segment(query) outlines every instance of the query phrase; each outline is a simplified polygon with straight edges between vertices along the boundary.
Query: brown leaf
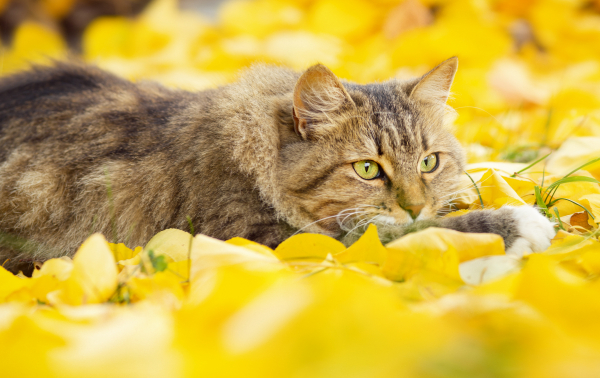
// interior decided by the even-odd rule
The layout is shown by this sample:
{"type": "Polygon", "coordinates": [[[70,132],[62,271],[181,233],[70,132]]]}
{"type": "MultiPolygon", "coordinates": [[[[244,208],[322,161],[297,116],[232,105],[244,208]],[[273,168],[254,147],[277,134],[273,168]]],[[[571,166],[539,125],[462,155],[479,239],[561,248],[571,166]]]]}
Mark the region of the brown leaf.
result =
{"type": "Polygon", "coordinates": [[[577,227],[575,226],[581,227],[587,230],[591,230],[592,226],[588,224],[588,219],[589,215],[584,211],[585,212],[575,213],[573,214],[570,219],[570,223],[572,227],[577,227]]]}
{"type": "Polygon", "coordinates": [[[392,39],[410,30],[420,27],[427,26],[433,22],[433,16],[431,10],[425,6],[418,0],[406,0],[399,5],[390,12],[383,26],[383,31],[386,37],[392,39]]]}

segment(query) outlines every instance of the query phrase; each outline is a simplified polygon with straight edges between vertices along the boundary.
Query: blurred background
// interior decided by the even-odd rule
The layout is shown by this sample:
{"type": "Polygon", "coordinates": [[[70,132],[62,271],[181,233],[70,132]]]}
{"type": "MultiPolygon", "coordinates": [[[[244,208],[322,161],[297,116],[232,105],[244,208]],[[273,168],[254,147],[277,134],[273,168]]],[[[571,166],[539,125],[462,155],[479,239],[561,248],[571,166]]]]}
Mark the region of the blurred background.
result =
{"type": "Polygon", "coordinates": [[[460,63],[450,102],[458,114],[455,124],[456,134],[468,150],[469,161],[500,160],[526,162],[557,148],[569,136],[600,136],[600,0],[225,0],[152,0],[0,0],[0,32],[2,39],[0,71],[3,75],[27,68],[31,62],[43,63],[53,59],[82,59],[132,80],[155,80],[169,86],[197,90],[218,86],[234,80],[239,71],[257,61],[285,65],[301,70],[317,62],[326,63],[339,77],[361,83],[421,75],[450,56],[458,56],[460,63]]]}

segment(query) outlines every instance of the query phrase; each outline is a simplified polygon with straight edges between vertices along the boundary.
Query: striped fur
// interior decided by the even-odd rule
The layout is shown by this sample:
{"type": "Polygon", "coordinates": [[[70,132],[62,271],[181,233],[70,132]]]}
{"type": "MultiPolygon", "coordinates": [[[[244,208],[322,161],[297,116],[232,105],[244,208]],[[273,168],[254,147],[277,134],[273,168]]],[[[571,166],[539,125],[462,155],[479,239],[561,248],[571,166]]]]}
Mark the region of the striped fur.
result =
{"type": "MultiPolygon", "coordinates": [[[[350,242],[368,222],[379,223],[384,231],[393,226],[395,237],[407,231],[403,226],[413,222],[406,207],[421,203],[424,207],[418,219],[433,219],[456,189],[464,164],[464,151],[444,124],[445,105],[416,96],[413,91],[430,86],[419,79],[362,85],[341,81],[347,96],[343,103],[328,110],[324,121],[312,120],[306,134],[296,133],[294,119],[294,90],[301,74],[284,68],[261,65],[249,69],[232,85],[197,93],[168,89],[152,83],[132,83],[95,68],[77,64],[58,63],[52,67],[40,67],[0,80],[0,224],[1,258],[11,270],[25,269],[31,262],[74,253],[78,245],[94,231],[132,246],[145,244],[155,233],[168,228],[188,229],[188,216],[197,232],[223,239],[240,236],[274,247],[295,232],[317,232],[350,242]],[[367,159],[378,161],[386,175],[367,182],[356,175],[351,163],[367,159]],[[440,167],[431,174],[420,173],[420,160],[434,152],[439,155],[440,167]]],[[[496,232],[487,228],[473,230],[496,232]]]]}

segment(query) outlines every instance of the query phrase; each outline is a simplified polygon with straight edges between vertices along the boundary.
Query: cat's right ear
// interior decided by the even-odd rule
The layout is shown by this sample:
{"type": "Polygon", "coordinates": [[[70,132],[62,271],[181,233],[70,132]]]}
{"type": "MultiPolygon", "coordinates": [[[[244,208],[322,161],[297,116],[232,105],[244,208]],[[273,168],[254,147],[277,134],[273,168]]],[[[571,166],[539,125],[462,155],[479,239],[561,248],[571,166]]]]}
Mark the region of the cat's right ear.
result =
{"type": "Polygon", "coordinates": [[[424,75],[412,90],[409,97],[414,100],[425,102],[429,102],[438,104],[445,105],[450,93],[450,89],[454,79],[458,66],[458,57],[452,57],[441,63],[436,67],[424,75]]]}
{"type": "Polygon", "coordinates": [[[295,86],[293,97],[293,116],[295,132],[304,139],[307,139],[310,133],[317,127],[319,123],[330,119],[329,114],[337,110],[346,104],[355,104],[345,89],[340,81],[328,68],[321,64],[318,64],[311,67],[300,77],[295,86]]]}

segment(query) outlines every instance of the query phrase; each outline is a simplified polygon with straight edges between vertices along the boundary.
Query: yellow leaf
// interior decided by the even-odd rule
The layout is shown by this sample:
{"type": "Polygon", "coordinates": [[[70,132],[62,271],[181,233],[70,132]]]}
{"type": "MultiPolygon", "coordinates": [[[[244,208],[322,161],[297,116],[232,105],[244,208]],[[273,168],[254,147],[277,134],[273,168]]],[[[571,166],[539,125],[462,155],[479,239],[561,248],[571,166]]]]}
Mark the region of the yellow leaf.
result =
{"type": "Polygon", "coordinates": [[[226,241],[226,243],[246,248],[262,254],[268,257],[276,257],[274,254],[272,249],[261,244],[239,237],[235,237],[226,241]]]}
{"type": "Polygon", "coordinates": [[[133,277],[127,282],[127,286],[130,296],[130,300],[134,302],[146,299],[153,298],[159,302],[165,303],[170,300],[164,297],[166,295],[171,296],[171,300],[182,300],[184,295],[183,289],[180,284],[181,279],[172,274],[168,274],[167,272],[158,272],[148,277],[133,277]]]}
{"type": "Polygon", "coordinates": [[[342,264],[356,262],[364,262],[381,266],[385,261],[387,257],[387,251],[379,239],[376,226],[374,224],[370,224],[365,232],[354,244],[344,251],[332,256],[342,264]]]}
{"type": "Polygon", "coordinates": [[[0,303],[4,302],[8,296],[17,291],[28,286],[27,280],[19,278],[12,274],[2,267],[0,267],[0,303]]]}
{"type": "Polygon", "coordinates": [[[406,283],[409,287],[413,286],[412,290],[417,290],[418,296],[414,299],[429,301],[442,297],[448,294],[453,293],[465,286],[462,280],[433,270],[428,270],[422,269],[414,273],[406,283]]]}
{"type": "Polygon", "coordinates": [[[499,294],[511,298],[514,296],[515,290],[519,282],[521,276],[519,272],[506,275],[497,279],[486,282],[478,286],[473,289],[472,293],[476,295],[497,295],[499,294]]]}
{"type": "Polygon", "coordinates": [[[138,255],[142,251],[142,247],[138,246],[133,250],[129,248],[123,243],[119,243],[117,244],[113,243],[109,243],[109,246],[114,255],[115,261],[119,262],[130,259],[138,255]]]}
{"type": "MultiPolygon", "coordinates": [[[[513,205],[532,204],[535,200],[533,193],[535,184],[528,180],[520,178],[510,178],[510,174],[500,168],[509,170],[516,169],[523,169],[522,165],[513,165],[493,163],[479,163],[473,168],[467,170],[475,182],[484,205],[487,208],[491,207],[498,208],[504,205],[513,205]],[[484,168],[487,166],[491,168],[484,168]]],[[[461,184],[462,190],[458,193],[455,202],[459,207],[465,207],[480,208],[481,206],[479,197],[475,188],[469,178],[465,175],[462,179],[461,184]]]]}
{"type": "Polygon", "coordinates": [[[224,2],[219,13],[220,22],[224,30],[232,34],[242,34],[263,37],[279,30],[284,30],[296,27],[301,23],[304,17],[303,11],[290,2],[274,0],[262,0],[254,1],[237,0],[224,2]]]}
{"type": "MultiPolygon", "coordinates": [[[[90,320],[85,314],[93,311],[98,307],[92,306],[76,308],[86,321],[68,321],[50,323],[48,328],[52,330],[58,328],[57,333],[65,336],[67,343],[51,349],[46,354],[51,362],[55,377],[68,378],[100,378],[107,377],[118,378],[145,377],[149,378],[168,377],[178,378],[183,376],[181,362],[181,353],[172,347],[173,331],[172,310],[145,301],[142,303],[121,308],[113,306],[104,311],[95,311],[105,316],[94,313],[90,320]]],[[[36,376],[48,376],[42,373],[36,376]]]]}
{"type": "Polygon", "coordinates": [[[66,257],[51,259],[43,263],[41,269],[33,271],[32,277],[37,278],[43,276],[50,276],[60,281],[64,281],[70,277],[73,267],[73,262],[70,258],[66,257]]]}
{"type": "Polygon", "coordinates": [[[343,52],[347,47],[343,41],[329,35],[321,35],[315,34],[305,31],[280,31],[269,36],[264,43],[264,57],[277,62],[281,62],[295,69],[303,69],[311,65],[318,63],[322,63],[335,70],[341,63],[341,56],[343,52]]]}
{"type": "Polygon", "coordinates": [[[5,377],[56,377],[54,370],[55,366],[52,360],[51,354],[57,350],[64,347],[67,343],[64,336],[60,335],[59,332],[45,329],[39,325],[31,318],[23,314],[19,316],[8,324],[0,329],[0,352],[2,356],[2,375],[5,377]],[[32,362],[32,356],[36,357],[32,362]]]}
{"type": "Polygon", "coordinates": [[[73,268],[73,263],[71,259],[66,257],[55,259],[50,259],[43,264],[40,270],[34,270],[32,279],[30,285],[30,292],[32,297],[42,302],[47,302],[48,300],[47,295],[52,292],[61,288],[61,285],[64,286],[61,282],[66,281],[71,275],[73,268]]]}
{"type": "Polygon", "coordinates": [[[278,263],[277,259],[244,247],[240,247],[232,244],[200,234],[194,237],[192,248],[192,280],[201,273],[207,270],[215,269],[220,267],[241,264],[250,264],[257,263],[257,266],[264,267],[264,264],[278,263]]]}
{"type": "Polygon", "coordinates": [[[383,267],[384,275],[393,280],[404,280],[421,270],[429,270],[442,274],[460,281],[459,263],[488,255],[504,255],[504,243],[500,235],[490,234],[483,234],[463,233],[447,229],[429,228],[422,231],[407,235],[390,243],[386,247],[388,251],[388,257],[383,267]]]}
{"type": "Polygon", "coordinates": [[[559,229],[557,233],[551,241],[551,246],[544,252],[547,254],[565,253],[571,251],[569,250],[580,248],[576,245],[583,242],[582,246],[591,244],[592,241],[580,235],[576,235],[559,229]]]}
{"type": "Polygon", "coordinates": [[[94,234],[87,239],[81,246],[76,253],[73,259],[73,268],[70,277],[61,284],[59,291],[48,295],[50,301],[56,303],[63,303],[73,305],[79,305],[106,302],[114,293],[117,286],[117,269],[113,254],[105,238],[100,234],[94,234]]]}
{"type": "Polygon", "coordinates": [[[324,0],[316,3],[311,9],[309,16],[310,30],[316,33],[324,33],[350,39],[358,37],[370,32],[377,25],[379,14],[379,9],[372,6],[369,2],[362,0],[324,0]]]}
{"type": "Polygon", "coordinates": [[[594,222],[596,223],[600,223],[600,194],[587,194],[579,197],[579,203],[586,207],[586,209],[590,211],[594,217],[594,221],[590,220],[590,223],[594,222]]]}
{"type": "MultiPolygon", "coordinates": [[[[479,188],[480,193],[484,203],[484,205],[498,208],[504,205],[518,205],[525,204],[525,202],[507,181],[507,179],[498,171],[494,169],[489,169],[476,184],[479,188]]],[[[534,183],[527,182],[531,185],[531,189],[533,189],[534,183]]],[[[512,179],[514,186],[514,181],[526,181],[512,179]]],[[[526,183],[522,183],[523,185],[527,185],[526,183]]]]}
{"type": "Polygon", "coordinates": [[[295,260],[316,260],[320,261],[324,259],[329,255],[335,255],[347,249],[341,242],[326,235],[316,234],[304,233],[292,236],[284,241],[275,249],[274,253],[279,259],[284,261],[295,260]]]}
{"type": "Polygon", "coordinates": [[[589,251],[585,252],[577,259],[577,263],[589,274],[596,275],[600,275],[600,246],[593,251],[589,251]]]}
{"type": "Polygon", "coordinates": [[[2,64],[2,73],[9,73],[20,69],[32,63],[49,63],[51,58],[58,58],[66,55],[66,45],[59,34],[35,23],[31,23],[27,22],[19,26],[16,30],[10,50],[4,54],[2,64]]]}
{"type": "Polygon", "coordinates": [[[529,260],[523,270],[521,279],[516,289],[515,298],[526,301],[546,316],[554,320],[568,331],[598,342],[597,336],[600,332],[600,325],[597,320],[600,315],[600,303],[597,299],[599,293],[582,278],[561,267],[559,263],[550,256],[542,254],[534,254],[529,256],[529,260]]]}
{"type": "Polygon", "coordinates": [[[118,17],[101,17],[96,19],[86,28],[82,38],[82,47],[85,58],[91,60],[101,57],[121,56],[127,54],[126,46],[132,27],[132,23],[129,19],[118,17]]]}
{"type": "Polygon", "coordinates": [[[193,238],[189,233],[178,229],[168,229],[160,232],[150,239],[144,248],[144,252],[153,251],[156,256],[163,255],[167,258],[167,262],[173,262],[182,261],[188,259],[193,238]]]}
{"type": "MultiPolygon", "coordinates": [[[[582,198],[591,195],[600,195],[600,185],[588,182],[569,182],[560,185],[553,197],[554,199],[565,198],[575,201],[585,206],[589,205],[589,199],[582,202],[582,198]]],[[[561,217],[582,211],[581,207],[565,200],[561,200],[552,206],[556,206],[561,217]]],[[[593,176],[585,171],[578,171],[573,175],[589,177],[593,176]]],[[[549,176],[548,184],[561,178],[560,176],[549,176]]],[[[593,203],[595,199],[594,197],[590,197],[593,203]]],[[[589,207],[588,210],[592,210],[589,207]]]]}
{"type": "Polygon", "coordinates": [[[181,282],[187,281],[191,267],[192,262],[189,260],[185,260],[181,261],[168,263],[167,268],[164,272],[167,274],[173,275],[175,277],[181,282]]]}
{"type": "MultiPolygon", "coordinates": [[[[592,160],[600,157],[600,153],[599,149],[600,143],[600,137],[594,136],[586,137],[572,137],[563,142],[559,149],[551,155],[548,159],[546,167],[547,171],[561,177],[580,166],[592,160]]],[[[600,161],[582,169],[592,174],[596,179],[600,180],[600,161]]]]}

